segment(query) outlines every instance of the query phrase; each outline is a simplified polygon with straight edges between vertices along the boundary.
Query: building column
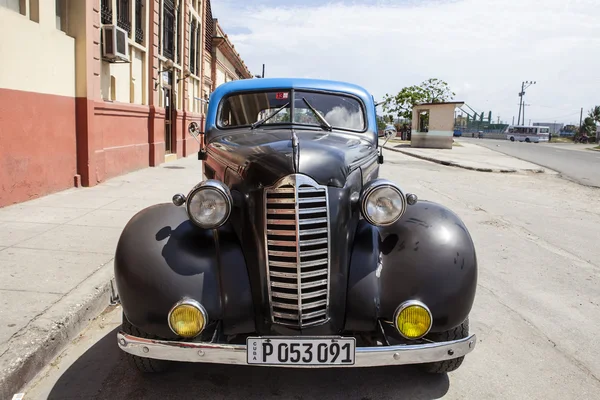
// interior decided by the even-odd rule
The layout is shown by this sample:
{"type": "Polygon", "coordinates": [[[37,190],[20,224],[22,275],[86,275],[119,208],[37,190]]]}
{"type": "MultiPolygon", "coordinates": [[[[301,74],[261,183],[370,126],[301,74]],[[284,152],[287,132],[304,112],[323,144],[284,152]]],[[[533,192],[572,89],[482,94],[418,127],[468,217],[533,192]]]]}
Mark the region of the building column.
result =
{"type": "Polygon", "coordinates": [[[148,131],[149,155],[149,166],[158,166],[164,162],[165,148],[164,138],[165,110],[164,108],[159,107],[159,94],[158,85],[160,81],[158,74],[160,65],[158,56],[160,52],[159,46],[160,44],[160,15],[161,0],[148,0],[149,13],[148,48],[148,102],[149,108],[148,131]]]}
{"type": "Polygon", "coordinates": [[[78,177],[82,186],[95,186],[99,181],[97,174],[97,161],[94,153],[97,148],[95,141],[94,118],[95,99],[100,97],[100,1],[75,1],[69,3],[69,14],[71,21],[69,25],[69,33],[75,38],[76,82],[76,108],[77,166],[78,177]]]}

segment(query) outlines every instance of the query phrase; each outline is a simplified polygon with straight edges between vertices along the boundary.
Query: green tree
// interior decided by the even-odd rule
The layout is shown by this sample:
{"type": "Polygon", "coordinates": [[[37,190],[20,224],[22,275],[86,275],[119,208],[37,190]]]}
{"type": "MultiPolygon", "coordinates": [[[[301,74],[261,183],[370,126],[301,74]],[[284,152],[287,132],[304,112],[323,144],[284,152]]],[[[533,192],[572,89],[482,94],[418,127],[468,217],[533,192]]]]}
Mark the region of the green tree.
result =
{"type": "Polygon", "coordinates": [[[594,136],[595,136],[596,132],[596,124],[593,118],[589,117],[586,117],[583,122],[580,132],[581,135],[594,136]]]}
{"type": "Polygon", "coordinates": [[[454,98],[455,93],[451,91],[450,87],[445,81],[435,78],[431,78],[419,84],[403,88],[399,93],[393,96],[388,94],[384,95],[383,106],[384,112],[389,112],[395,115],[399,118],[412,119],[412,108],[419,103],[436,103],[448,101],[454,98]]]}
{"type": "Polygon", "coordinates": [[[595,123],[600,124],[600,106],[594,106],[589,112],[588,117],[593,119],[595,123]]]}

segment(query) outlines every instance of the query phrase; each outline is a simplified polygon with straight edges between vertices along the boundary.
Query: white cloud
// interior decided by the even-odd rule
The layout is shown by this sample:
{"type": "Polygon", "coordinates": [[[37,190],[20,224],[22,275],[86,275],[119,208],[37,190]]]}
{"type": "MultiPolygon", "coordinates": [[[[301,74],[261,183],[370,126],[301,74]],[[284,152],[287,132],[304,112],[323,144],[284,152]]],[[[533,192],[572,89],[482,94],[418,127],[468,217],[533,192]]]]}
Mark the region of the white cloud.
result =
{"type": "Polygon", "coordinates": [[[518,0],[404,1],[394,7],[383,1],[379,6],[323,2],[320,6],[298,6],[281,1],[279,6],[258,6],[231,0],[213,2],[213,13],[225,29],[247,28],[246,33],[228,35],[253,73],[260,73],[264,62],[267,77],[293,76],[332,79],[354,82],[368,88],[378,100],[386,93],[395,93],[403,87],[434,77],[447,81],[457,94],[456,99],[465,101],[478,111],[492,112],[508,123],[518,112],[518,94],[522,80],[536,80],[537,84],[526,91],[527,119],[549,122],[578,122],[580,106],[585,111],[600,102],[600,11],[596,0],[518,0]]]}

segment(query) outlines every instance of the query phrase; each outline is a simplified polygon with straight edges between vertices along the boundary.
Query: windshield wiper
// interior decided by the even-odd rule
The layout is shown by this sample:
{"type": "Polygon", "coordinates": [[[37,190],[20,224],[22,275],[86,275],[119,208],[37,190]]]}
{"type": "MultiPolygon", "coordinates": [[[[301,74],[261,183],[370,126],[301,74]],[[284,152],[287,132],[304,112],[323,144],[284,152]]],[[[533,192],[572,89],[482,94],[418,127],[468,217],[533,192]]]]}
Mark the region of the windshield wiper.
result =
{"type": "Polygon", "coordinates": [[[330,131],[332,131],[332,127],[330,123],[328,123],[326,119],[305,99],[307,98],[302,98],[305,103],[315,115],[320,122],[321,122],[320,126],[324,129],[330,131]]]}
{"type": "Polygon", "coordinates": [[[254,129],[259,126],[263,124],[272,118],[289,105],[290,104],[289,102],[287,103],[275,111],[274,113],[267,117],[255,122],[256,123],[251,124],[250,129],[254,129]]]}

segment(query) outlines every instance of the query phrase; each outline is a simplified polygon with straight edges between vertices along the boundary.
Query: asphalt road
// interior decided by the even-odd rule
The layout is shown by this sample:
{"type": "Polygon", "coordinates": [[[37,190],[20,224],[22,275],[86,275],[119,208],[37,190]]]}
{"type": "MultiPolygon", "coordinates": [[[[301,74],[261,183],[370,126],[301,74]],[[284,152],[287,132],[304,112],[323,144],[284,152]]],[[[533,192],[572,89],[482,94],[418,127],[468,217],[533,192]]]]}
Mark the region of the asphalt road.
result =
{"type": "Polygon", "coordinates": [[[486,147],[551,169],[560,173],[563,177],[585,185],[596,187],[600,187],[600,151],[591,151],[586,149],[597,145],[587,145],[567,143],[536,143],[514,142],[500,140],[484,139],[461,138],[460,140],[478,144],[486,147]]]}
{"type": "Polygon", "coordinates": [[[477,246],[479,265],[478,287],[471,316],[471,330],[479,336],[477,346],[457,371],[441,375],[427,375],[410,366],[363,369],[301,370],[238,366],[182,364],[168,374],[145,377],[130,368],[117,346],[115,336],[120,320],[120,308],[114,308],[99,318],[26,388],[24,399],[188,399],[339,399],[348,400],[421,399],[596,399],[600,398],[600,274],[600,191],[547,174],[496,174],[464,170],[431,163],[388,151],[381,176],[398,181],[406,190],[417,194],[420,198],[442,203],[454,210],[465,222],[477,246]]]}

